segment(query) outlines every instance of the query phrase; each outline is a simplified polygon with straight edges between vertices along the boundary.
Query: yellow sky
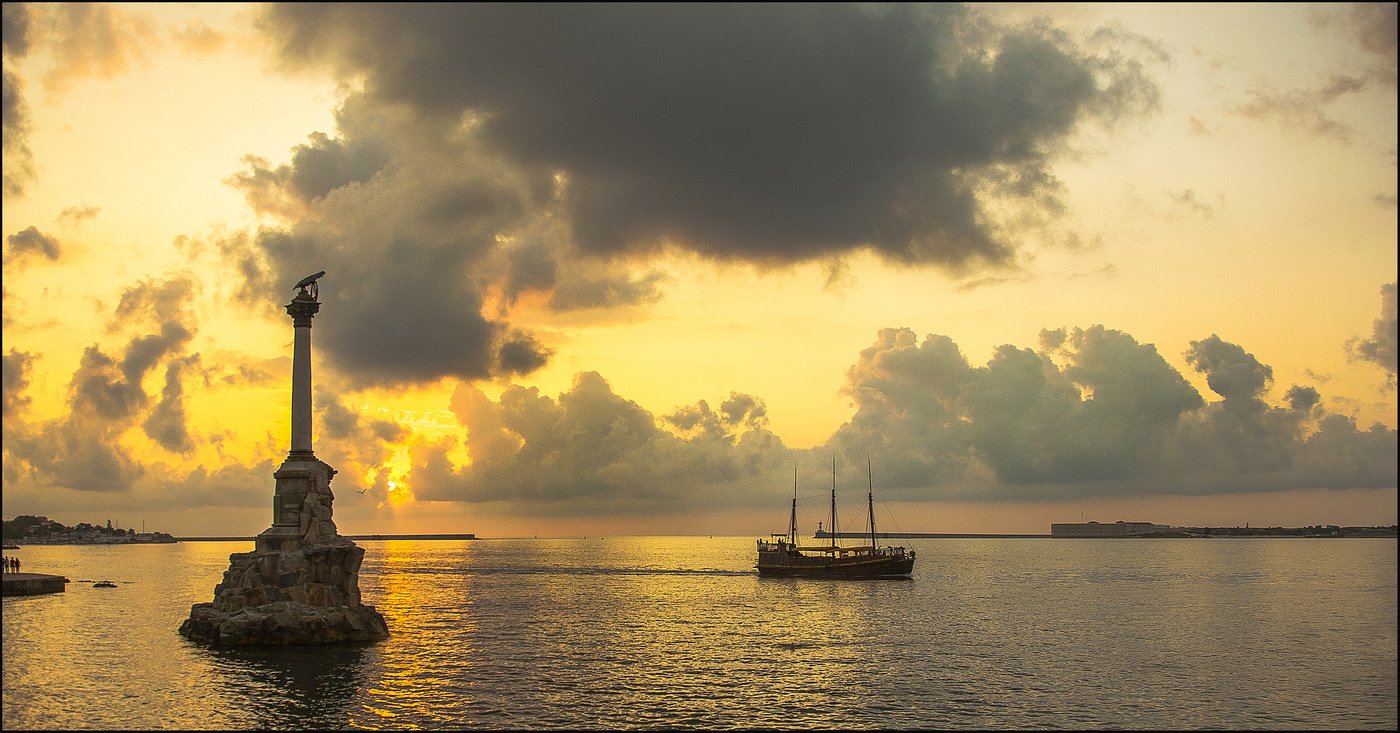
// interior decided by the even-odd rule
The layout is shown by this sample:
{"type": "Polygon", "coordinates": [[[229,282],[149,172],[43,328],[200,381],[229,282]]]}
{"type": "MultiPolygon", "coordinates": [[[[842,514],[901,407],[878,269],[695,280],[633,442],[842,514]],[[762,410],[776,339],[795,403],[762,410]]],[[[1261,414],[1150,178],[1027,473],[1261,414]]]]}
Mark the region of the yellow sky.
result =
{"type": "MultiPolygon", "coordinates": [[[[1391,369],[1355,357],[1347,343],[1373,337],[1373,322],[1383,317],[1382,287],[1396,281],[1395,46],[1365,47],[1345,6],[1054,6],[985,7],[1000,23],[1046,14],[1075,38],[1107,25],[1141,55],[1160,95],[1156,111],[1109,126],[1085,123],[1051,150],[1068,214],[1021,234],[1013,269],[952,274],[928,265],[899,265],[856,246],[837,256],[779,265],[717,262],[679,250],[627,258],[632,273],[661,272],[656,302],[560,313],[539,297],[523,296],[508,314],[510,326],[531,331],[554,355],[536,372],[475,382],[494,401],[514,383],[558,399],[583,371],[600,373],[615,394],[660,417],[704,399],[714,409],[735,393],[757,396],[766,406],[767,428],[793,450],[822,447],[856,413],[846,374],[883,327],[949,336],[976,369],[1002,344],[1038,350],[1041,329],[1108,327],[1153,346],[1210,404],[1221,400],[1185,356],[1192,343],[1217,334],[1273,369],[1265,402],[1279,406],[1292,385],[1315,386],[1327,413],[1354,418],[1361,431],[1381,422],[1395,441],[1394,314],[1390,313],[1391,369]],[[1321,94],[1339,77],[1354,80],[1352,92],[1321,94]],[[1085,242],[1074,248],[1041,241],[1068,233],[1085,242]]],[[[6,51],[6,73],[21,81],[34,174],[20,195],[5,196],[5,353],[29,353],[24,421],[7,410],[6,429],[36,430],[71,413],[70,385],[89,346],[114,356],[159,323],[116,317],[123,296],[138,286],[187,278],[189,321],[199,325],[182,354],[198,354],[202,377],[185,372],[183,408],[194,444],[184,455],[163,450],[132,421],[115,440],[151,478],[278,459],[285,448],[291,332],[281,309],[292,283],[279,283],[260,310],[239,299],[243,279],[219,244],[286,223],[257,213],[231,180],[253,155],[274,169],[317,132],[337,137],[336,109],[356,89],[327,71],[278,65],[254,5],[159,4],[89,7],[82,24],[52,6],[34,7],[26,52],[6,51]],[[19,251],[14,238],[32,226],[61,244],[58,260],[19,251]],[[236,381],[236,366],[259,366],[263,379],[236,381]]],[[[404,490],[411,446],[464,435],[451,404],[461,378],[367,387],[318,349],[315,374],[363,421],[389,420],[407,431],[341,466],[336,517],[348,531],[457,531],[586,534],[589,526],[680,532],[693,515],[645,520],[556,515],[522,519],[514,505],[414,499],[404,490]]],[[[34,512],[76,523],[128,504],[178,533],[217,533],[256,533],[266,501],[240,501],[220,519],[159,506],[138,483],[131,493],[63,489],[61,506],[37,494],[11,500],[13,486],[34,480],[7,451],[5,516],[34,512]]],[[[1329,496],[1351,507],[1338,522],[1394,523],[1394,486],[1347,492],[1240,493],[1205,501],[1165,495],[1144,505],[1154,516],[1096,518],[1232,524],[1247,514],[1238,504],[1283,498],[1293,507],[1329,506],[1329,496]]],[[[1053,505],[986,502],[970,510],[930,500],[914,517],[963,516],[963,527],[940,524],[930,531],[1031,531],[1048,521],[1074,521],[1088,500],[1053,505]]],[[[748,530],[745,509],[717,505],[709,534],[748,530]]],[[[162,393],[165,368],[153,368],[141,378],[149,410],[162,393]]],[[[1305,521],[1299,511],[1278,511],[1278,522],[1305,521]]],[[[316,325],[340,316],[328,302],[316,325]]],[[[271,495],[271,478],[245,491],[271,495]]],[[[323,287],[334,292],[339,273],[331,271],[323,287]]],[[[467,447],[448,453],[464,465],[467,447]]],[[[7,177],[16,164],[7,146],[7,177]]]]}

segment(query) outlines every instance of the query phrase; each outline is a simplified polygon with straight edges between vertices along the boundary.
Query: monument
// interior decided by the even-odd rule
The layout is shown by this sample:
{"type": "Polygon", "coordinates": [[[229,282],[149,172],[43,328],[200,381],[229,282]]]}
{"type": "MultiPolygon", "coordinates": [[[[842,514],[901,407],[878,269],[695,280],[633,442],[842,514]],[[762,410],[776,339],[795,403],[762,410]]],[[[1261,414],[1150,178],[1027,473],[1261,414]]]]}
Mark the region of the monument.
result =
{"type": "Polygon", "coordinates": [[[362,604],[357,578],[365,550],[338,533],[332,518],[333,495],[329,484],[336,470],[315,456],[312,449],[311,322],[320,309],[318,283],[325,271],[306,277],[295,286],[296,294],[286,308],[294,327],[291,424],[291,450],[275,476],[272,525],[257,536],[254,551],[230,554],[230,566],[215,589],[213,603],[195,603],[178,632],[191,640],[219,645],[314,645],[382,640],[388,636],[387,624],[374,607],[362,604]]]}

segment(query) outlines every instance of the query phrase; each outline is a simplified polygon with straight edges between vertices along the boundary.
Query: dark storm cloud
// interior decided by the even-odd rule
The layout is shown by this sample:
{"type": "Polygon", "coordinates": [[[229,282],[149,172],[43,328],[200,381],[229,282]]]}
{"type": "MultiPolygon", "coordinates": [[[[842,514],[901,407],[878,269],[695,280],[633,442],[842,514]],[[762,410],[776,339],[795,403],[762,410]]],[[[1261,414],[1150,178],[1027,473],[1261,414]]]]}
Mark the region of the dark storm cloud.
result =
{"type": "Polygon", "coordinates": [[[300,155],[301,163],[317,169],[304,177],[296,166],[280,172],[257,171],[234,180],[260,210],[285,217],[287,227],[264,229],[252,236],[233,235],[217,243],[221,253],[245,278],[237,296],[267,313],[290,299],[293,284],[306,275],[323,270],[329,274],[319,282],[323,308],[313,330],[318,348],[332,357],[335,367],[362,386],[433,380],[446,376],[476,380],[532,368],[547,352],[516,329],[483,313],[499,233],[524,225],[532,192],[521,188],[517,177],[482,164],[444,165],[444,161],[464,154],[461,149],[394,117],[349,102],[340,112],[341,128],[379,136],[370,142],[347,144],[346,150],[382,146],[395,151],[394,165],[323,192],[323,187],[348,175],[344,164],[331,161],[343,150],[329,141],[312,141],[318,155],[300,155]]]}
{"type": "Polygon", "coordinates": [[[283,165],[248,157],[246,170],[231,179],[258,211],[281,218],[280,227],[220,245],[248,282],[243,298],[261,302],[307,273],[327,270],[322,292],[334,292],[316,336],[341,370],[361,384],[507,376],[543,366],[549,350],[509,324],[510,310],[529,294],[555,311],[615,310],[659,299],[663,276],[647,269],[647,256],[675,246],[717,259],[782,264],[872,249],[894,262],[938,265],[954,271],[1013,263],[1012,234],[1060,211],[1063,187],[1048,165],[1079,126],[1137,114],[1156,106],[1156,90],[1142,69],[1139,44],[1104,33],[1080,43],[1043,24],[1001,29],[976,12],[952,6],[730,5],[274,5],[263,19],[290,64],[328,64],[364,84],[337,109],[335,136],[315,132],[283,165]],[[1002,216],[1008,202],[1040,214],[1002,216]]]}
{"type": "Polygon", "coordinates": [[[0,81],[0,124],[5,162],[3,177],[3,191],[5,196],[22,195],[26,184],[34,176],[32,156],[28,143],[30,127],[28,106],[24,99],[24,84],[18,75],[11,71],[11,61],[23,58],[29,51],[29,8],[26,3],[3,3],[3,64],[3,77],[0,81]]]}
{"type": "Polygon", "coordinates": [[[393,384],[408,381],[429,381],[449,374],[472,379],[490,377],[496,357],[493,348],[502,326],[483,317],[481,297],[471,286],[467,260],[461,249],[424,247],[406,237],[392,236],[367,245],[375,249],[374,258],[347,257],[335,251],[337,244],[331,237],[302,237],[271,231],[262,233],[256,243],[278,263],[270,269],[257,269],[259,281],[266,281],[260,292],[248,291],[244,297],[260,299],[268,309],[291,300],[296,280],[322,269],[329,273],[320,283],[323,314],[313,323],[317,349],[333,356],[336,366],[365,384],[393,384]]]}
{"type": "Polygon", "coordinates": [[[504,287],[507,300],[513,304],[523,293],[532,292],[549,292],[548,305],[552,310],[563,312],[598,308],[611,309],[654,302],[661,298],[660,287],[664,276],[654,271],[638,275],[630,272],[624,265],[593,258],[572,258],[568,251],[557,246],[557,239],[539,236],[526,243],[510,246],[504,253],[505,264],[504,287]]]}
{"type": "Polygon", "coordinates": [[[511,331],[498,348],[499,367],[497,371],[503,375],[528,374],[544,366],[553,352],[540,344],[538,340],[530,334],[519,331],[511,331]]]}
{"type": "Polygon", "coordinates": [[[39,255],[51,261],[56,261],[61,255],[61,246],[57,239],[40,231],[35,227],[31,226],[6,238],[6,261],[21,260],[31,255],[39,255]]]}
{"type": "Polygon", "coordinates": [[[1353,338],[1347,343],[1348,352],[1353,359],[1370,362],[1379,366],[1387,372],[1387,384],[1391,387],[1396,386],[1397,362],[1397,283],[1391,283],[1381,286],[1381,316],[1374,321],[1370,338],[1353,338]]]}
{"type": "Polygon", "coordinates": [[[522,5],[291,5],[272,8],[267,26],[281,37],[288,61],[333,63],[347,76],[363,74],[369,98],[451,121],[467,117],[490,149],[536,178],[564,175],[563,213],[583,250],[608,254],[674,243],[717,258],[792,262],[868,246],[894,260],[960,267],[1008,262],[1013,247],[986,223],[987,213],[973,189],[1005,170],[1032,196],[1044,191],[1046,156],[1082,122],[1156,103],[1141,69],[1088,53],[1056,29],[1033,25],[1004,30],[957,6],[735,5],[522,5]]]}

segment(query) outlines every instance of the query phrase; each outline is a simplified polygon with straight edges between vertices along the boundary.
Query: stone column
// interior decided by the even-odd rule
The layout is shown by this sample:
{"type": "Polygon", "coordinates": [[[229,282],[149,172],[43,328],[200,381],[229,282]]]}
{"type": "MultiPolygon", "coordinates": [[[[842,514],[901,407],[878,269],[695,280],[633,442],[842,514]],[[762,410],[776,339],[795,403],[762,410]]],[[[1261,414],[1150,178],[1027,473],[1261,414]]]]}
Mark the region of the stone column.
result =
{"type": "Polygon", "coordinates": [[[273,525],[257,537],[258,551],[299,549],[305,539],[312,517],[306,514],[307,498],[323,491],[329,496],[329,481],[336,471],[315,457],[312,447],[311,329],[313,317],[320,311],[316,282],[302,286],[286,309],[293,322],[294,340],[292,383],[290,449],[286,460],[274,474],[276,485],[273,500],[273,525]]]}
{"type": "Polygon", "coordinates": [[[294,348],[292,378],[291,424],[291,446],[289,458],[314,458],[312,447],[311,329],[313,316],[319,311],[320,304],[309,291],[303,288],[286,308],[293,320],[294,330],[294,348]]]}

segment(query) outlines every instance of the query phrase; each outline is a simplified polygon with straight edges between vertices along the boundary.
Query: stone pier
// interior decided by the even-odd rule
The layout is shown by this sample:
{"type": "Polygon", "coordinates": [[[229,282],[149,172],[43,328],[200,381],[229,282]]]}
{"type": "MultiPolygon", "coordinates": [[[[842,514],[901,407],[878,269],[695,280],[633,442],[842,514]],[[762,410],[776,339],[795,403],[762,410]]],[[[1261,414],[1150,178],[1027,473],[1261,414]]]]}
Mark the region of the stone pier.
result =
{"type": "Polygon", "coordinates": [[[362,604],[357,578],[365,550],[339,534],[333,520],[331,480],[337,471],[314,455],[312,448],[311,323],[320,306],[316,281],[324,272],[304,279],[291,303],[286,306],[294,327],[291,427],[291,450],[281,467],[274,473],[273,524],[256,537],[254,552],[232,554],[222,581],[215,588],[213,602],[196,604],[178,632],[192,640],[219,645],[308,645],[377,641],[388,637],[387,623],[374,607],[362,604]]]}
{"type": "Polygon", "coordinates": [[[18,572],[10,572],[3,575],[3,580],[0,584],[3,588],[3,595],[7,596],[18,595],[34,595],[65,592],[68,581],[67,577],[45,574],[18,572]]]}

